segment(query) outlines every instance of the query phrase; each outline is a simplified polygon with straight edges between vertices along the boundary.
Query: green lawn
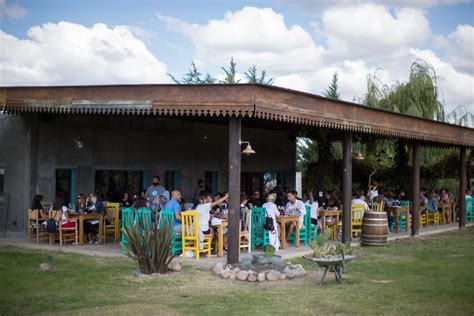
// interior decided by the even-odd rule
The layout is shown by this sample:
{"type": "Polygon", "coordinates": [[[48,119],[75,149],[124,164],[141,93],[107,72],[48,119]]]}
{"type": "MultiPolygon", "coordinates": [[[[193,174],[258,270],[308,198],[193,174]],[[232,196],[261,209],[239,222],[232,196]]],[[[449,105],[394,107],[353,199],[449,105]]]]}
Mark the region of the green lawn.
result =
{"type": "Polygon", "coordinates": [[[314,268],[303,259],[293,260],[303,263],[310,273],[304,278],[274,283],[245,283],[238,281],[223,280],[206,270],[186,266],[183,272],[156,279],[136,279],[130,275],[136,267],[129,259],[101,258],[57,252],[37,251],[8,247],[0,248],[0,315],[44,313],[93,314],[191,314],[252,315],[293,313],[291,315],[310,314],[433,314],[472,315],[474,311],[474,227],[461,231],[392,242],[386,248],[368,248],[356,249],[357,260],[351,263],[342,285],[336,284],[332,274],[327,276],[327,282],[322,286],[316,285],[314,268]],[[49,255],[52,259],[55,269],[48,272],[39,271],[36,266],[47,260],[49,255]]]}

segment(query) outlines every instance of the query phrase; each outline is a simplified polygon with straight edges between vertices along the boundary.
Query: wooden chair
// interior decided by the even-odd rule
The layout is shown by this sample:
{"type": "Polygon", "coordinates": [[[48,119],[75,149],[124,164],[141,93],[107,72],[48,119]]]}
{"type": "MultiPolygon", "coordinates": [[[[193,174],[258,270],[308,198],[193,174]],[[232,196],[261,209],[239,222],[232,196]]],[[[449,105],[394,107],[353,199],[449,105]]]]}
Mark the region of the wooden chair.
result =
{"type": "Polygon", "coordinates": [[[120,203],[113,203],[107,202],[105,205],[105,214],[103,230],[104,242],[106,239],[107,234],[114,236],[114,242],[118,241],[120,237],[120,221],[119,217],[120,209],[120,203]]]}
{"type": "Polygon", "coordinates": [[[365,205],[363,204],[352,204],[351,207],[351,237],[353,237],[355,232],[360,234],[362,230],[362,221],[365,209],[365,205]]]}
{"type": "Polygon", "coordinates": [[[74,219],[75,225],[72,227],[63,227],[62,213],[63,214],[61,210],[54,210],[50,212],[50,219],[53,219],[56,223],[58,231],[57,233],[49,233],[50,237],[50,244],[51,244],[59,239],[60,247],[61,247],[69,241],[74,242],[76,246],[78,243],[78,223],[74,219]]]}
{"type": "Polygon", "coordinates": [[[426,214],[425,212],[426,218],[427,226],[433,223],[433,225],[440,225],[440,213],[436,211],[434,212],[427,211],[426,214]]]}
{"type": "Polygon", "coordinates": [[[199,219],[197,211],[186,211],[181,213],[182,221],[182,250],[184,255],[188,251],[193,251],[196,259],[199,260],[200,254],[202,252],[206,253],[209,258],[211,254],[211,240],[212,240],[210,236],[204,236],[203,245],[203,249],[200,249],[199,231],[199,219]]]}
{"type": "Polygon", "coordinates": [[[242,224],[240,227],[240,235],[239,239],[240,243],[239,251],[246,248],[249,253],[251,252],[251,233],[250,235],[251,227],[251,215],[250,211],[246,207],[243,212],[243,217],[242,224]]]}
{"type": "MultiPolygon", "coordinates": [[[[160,230],[164,223],[168,224],[172,229],[174,225],[174,212],[169,210],[163,210],[160,215],[159,226],[160,230]]],[[[172,233],[172,238],[173,236],[172,245],[172,253],[175,254],[182,251],[182,242],[181,235],[176,233],[173,228],[172,233]]]]}
{"type": "Polygon", "coordinates": [[[36,243],[40,243],[39,242],[40,237],[47,237],[48,235],[44,228],[43,223],[43,222],[47,220],[48,219],[40,218],[38,209],[32,210],[33,209],[28,209],[28,241],[31,242],[31,235],[34,234],[36,235],[36,243]]]}
{"type": "Polygon", "coordinates": [[[466,213],[465,211],[466,217],[466,222],[474,220],[474,199],[472,198],[466,198],[465,201],[465,205],[466,213]]]}
{"type": "Polygon", "coordinates": [[[383,201],[379,201],[378,203],[377,201],[376,208],[376,212],[383,212],[384,208],[383,201]]]}
{"type": "Polygon", "coordinates": [[[420,209],[419,222],[419,227],[428,226],[427,215],[428,211],[426,211],[426,212],[422,214],[420,209]]]}

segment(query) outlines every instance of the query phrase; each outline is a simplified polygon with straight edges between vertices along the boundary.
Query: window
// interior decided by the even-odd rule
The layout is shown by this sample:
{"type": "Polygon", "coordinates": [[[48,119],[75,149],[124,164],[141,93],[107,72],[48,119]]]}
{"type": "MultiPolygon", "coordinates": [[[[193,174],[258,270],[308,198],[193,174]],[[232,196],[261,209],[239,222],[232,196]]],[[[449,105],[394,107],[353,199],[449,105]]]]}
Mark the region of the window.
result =
{"type": "Polygon", "coordinates": [[[5,168],[1,167],[0,167],[0,193],[3,193],[4,191],[4,182],[5,172],[5,168]]]}
{"type": "Polygon", "coordinates": [[[130,196],[139,195],[141,190],[146,190],[148,172],[137,170],[95,170],[95,190],[99,195],[100,198],[111,202],[119,202],[124,192],[128,192],[130,196]]]}
{"type": "Polygon", "coordinates": [[[218,187],[218,171],[205,171],[204,187],[206,191],[211,193],[213,196],[217,195],[218,187]]]}
{"type": "Polygon", "coordinates": [[[165,185],[166,189],[170,191],[175,190],[180,190],[181,171],[177,170],[167,170],[165,173],[165,185]]]}
{"type": "Polygon", "coordinates": [[[66,203],[73,203],[75,200],[75,187],[76,169],[56,169],[56,186],[55,190],[57,195],[62,192],[66,201],[66,203]]]}

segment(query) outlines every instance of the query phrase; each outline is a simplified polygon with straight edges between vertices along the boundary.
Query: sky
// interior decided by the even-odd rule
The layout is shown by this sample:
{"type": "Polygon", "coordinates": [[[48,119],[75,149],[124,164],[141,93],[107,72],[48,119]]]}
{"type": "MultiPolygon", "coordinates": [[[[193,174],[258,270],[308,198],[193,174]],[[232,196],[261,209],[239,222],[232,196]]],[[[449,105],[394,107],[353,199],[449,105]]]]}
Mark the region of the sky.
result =
{"type": "Polygon", "coordinates": [[[273,78],[275,85],[320,95],[329,86],[333,74],[337,71],[342,99],[349,101],[359,100],[366,92],[367,76],[376,74],[381,83],[389,85],[408,80],[412,63],[420,58],[433,66],[438,77],[440,100],[448,111],[461,105],[474,114],[474,6],[472,0],[263,0],[259,1],[191,0],[160,1],[156,0],[88,0],[76,1],[54,0],[0,0],[0,86],[111,84],[136,83],[172,83],[168,73],[180,79],[188,70],[193,60],[200,71],[218,78],[223,76],[222,66],[228,66],[230,59],[234,57],[240,78],[250,66],[255,65],[273,78]]]}

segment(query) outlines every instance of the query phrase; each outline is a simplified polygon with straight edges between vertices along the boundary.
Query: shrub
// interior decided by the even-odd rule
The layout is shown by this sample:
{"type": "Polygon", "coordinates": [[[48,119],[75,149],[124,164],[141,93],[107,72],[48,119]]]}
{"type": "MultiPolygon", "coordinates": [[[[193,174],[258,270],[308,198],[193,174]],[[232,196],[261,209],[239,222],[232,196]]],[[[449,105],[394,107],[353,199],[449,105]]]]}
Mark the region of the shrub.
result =
{"type": "Polygon", "coordinates": [[[164,223],[158,231],[156,225],[141,225],[138,221],[131,227],[124,227],[123,232],[128,242],[123,245],[125,250],[126,255],[134,260],[138,263],[140,271],[145,274],[160,273],[164,273],[168,272],[168,267],[171,261],[176,255],[172,254],[172,246],[173,236],[172,231],[173,227],[172,223],[164,223]]]}

